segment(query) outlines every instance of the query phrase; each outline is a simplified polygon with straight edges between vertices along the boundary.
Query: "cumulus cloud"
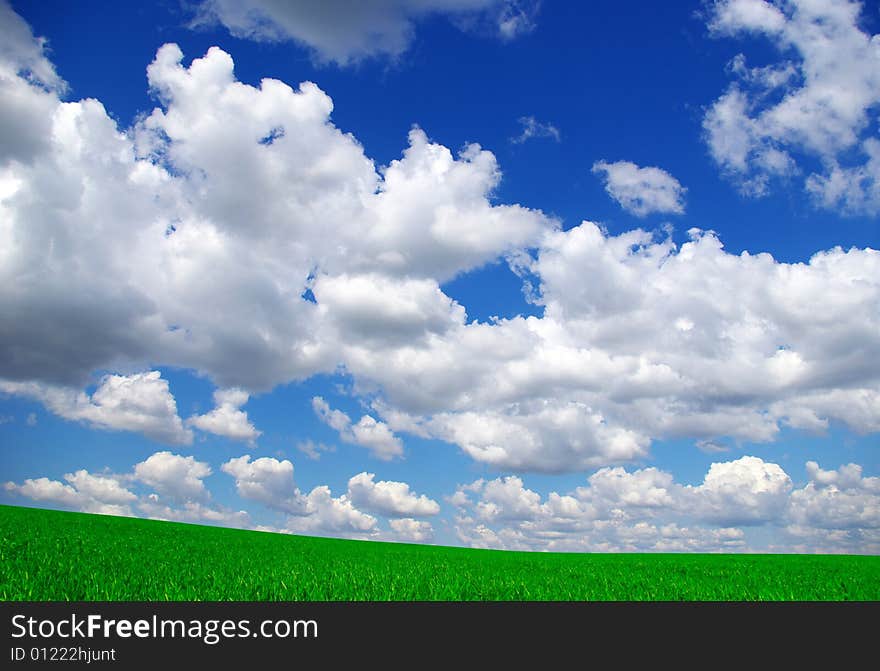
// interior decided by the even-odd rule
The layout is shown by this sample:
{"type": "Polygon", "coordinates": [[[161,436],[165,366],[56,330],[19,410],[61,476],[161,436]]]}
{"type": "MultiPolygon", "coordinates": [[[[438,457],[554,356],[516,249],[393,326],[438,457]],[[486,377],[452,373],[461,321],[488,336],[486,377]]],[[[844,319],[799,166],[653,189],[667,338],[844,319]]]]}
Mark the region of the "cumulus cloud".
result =
{"type": "Polygon", "coordinates": [[[236,490],[242,498],[258,502],[290,516],[284,531],[296,533],[312,533],[322,535],[343,535],[362,538],[380,538],[378,519],[369,513],[398,518],[391,521],[392,538],[413,541],[432,538],[432,525],[410,519],[400,523],[400,519],[437,515],[440,505],[423,495],[419,496],[411,491],[408,483],[387,481],[374,482],[374,474],[360,473],[349,480],[347,493],[335,498],[327,486],[319,485],[307,494],[301,493],[294,480],[294,466],[290,461],[264,457],[251,461],[249,454],[229,460],[221,466],[221,470],[235,478],[236,490]]]}
{"type": "MultiPolygon", "coordinates": [[[[569,492],[550,491],[543,497],[518,476],[503,476],[462,485],[444,499],[456,510],[451,524],[459,542],[467,546],[549,551],[644,551],[659,552],[718,551],[843,552],[875,554],[880,548],[880,477],[864,477],[861,465],[850,463],[828,471],[812,460],[806,464],[807,482],[797,487],[780,465],[747,455],[735,460],[713,463],[699,485],[677,483],[671,473],[652,467],[631,470],[609,466],[593,472],[582,485],[569,492]]],[[[435,538],[432,523],[416,518],[438,514],[438,503],[414,493],[406,482],[376,481],[372,473],[360,473],[350,479],[347,493],[335,497],[327,485],[317,485],[306,496],[295,486],[291,461],[245,456],[226,461],[220,469],[234,478],[240,497],[261,503],[287,516],[282,528],[255,526],[249,512],[214,504],[202,480],[210,474],[210,466],[193,458],[161,452],[136,465],[131,474],[90,473],[83,469],[64,475],[64,482],[43,477],[3,483],[6,493],[57,507],[83,511],[319,535],[429,543],[435,538]],[[155,491],[138,495],[129,487],[139,482],[155,491]],[[389,518],[385,529],[375,515],[389,518]]]]}
{"type": "Polygon", "coordinates": [[[440,507],[438,503],[424,495],[419,496],[410,491],[409,485],[403,482],[387,481],[374,482],[375,474],[363,472],[352,477],[348,483],[348,497],[355,506],[367,511],[383,515],[400,518],[432,516],[440,513],[440,507]]]}
{"type": "Polygon", "coordinates": [[[223,388],[238,387],[252,392],[337,368],[337,335],[352,326],[357,336],[429,338],[464,320],[464,309],[439,291],[439,283],[531,244],[558,224],[536,210],[489,202],[501,176],[494,155],[472,144],[456,155],[414,128],[402,157],[378,171],[355,138],[337,129],[329,120],[333,101],[314,84],[306,81],[297,89],[268,78],[255,87],[235,81],[231,56],[215,47],[185,68],[177,45],[165,45],[148,68],[148,83],[162,105],[123,134],[96,99],[65,103],[32,82],[10,74],[28,105],[3,96],[0,111],[52,142],[6,157],[0,181],[0,280],[0,309],[9,317],[0,326],[0,341],[9,355],[0,359],[0,377],[13,381],[80,387],[94,370],[139,367],[147,361],[199,370],[223,388]],[[301,296],[310,289],[323,296],[323,306],[301,296]]]}
{"type": "Polygon", "coordinates": [[[341,411],[332,409],[322,397],[313,397],[312,406],[315,412],[324,423],[338,431],[341,439],[345,442],[365,447],[376,457],[383,460],[388,460],[403,455],[403,445],[401,440],[395,436],[387,424],[376,420],[368,415],[363,415],[358,422],[353,424],[349,416],[341,411]]]}
{"type": "Polygon", "coordinates": [[[443,293],[436,281],[429,279],[397,279],[375,274],[359,275],[321,276],[315,280],[312,289],[321,313],[326,319],[327,326],[335,331],[336,339],[365,340],[383,345],[394,342],[403,344],[439,335],[466,321],[466,314],[463,307],[443,293]]]}
{"type": "Polygon", "coordinates": [[[782,424],[816,431],[836,421],[862,433],[876,431],[879,346],[880,252],[868,249],[834,249],[816,254],[806,263],[780,263],[767,254],[728,254],[715,234],[693,229],[690,241],[677,248],[669,239],[638,230],[611,236],[591,222],[546,236],[535,257],[519,261],[539,283],[536,300],[544,309],[543,316],[465,324],[427,342],[370,351],[354,346],[344,351],[350,372],[379,386],[384,396],[372,405],[391,428],[457,443],[468,456],[501,469],[556,471],[592,468],[644,458],[653,439],[671,438],[722,443],[729,438],[759,442],[775,440],[782,424]]]}
{"type": "Polygon", "coordinates": [[[376,420],[368,415],[363,415],[357,424],[351,426],[349,432],[340,434],[343,440],[365,447],[376,457],[383,460],[388,460],[403,455],[403,445],[401,440],[395,436],[387,424],[376,420]]]}
{"type": "Polygon", "coordinates": [[[83,468],[73,473],[66,474],[64,478],[80,493],[94,500],[110,504],[127,504],[137,498],[133,493],[121,485],[117,478],[91,474],[83,468]]]}
{"type": "Polygon", "coordinates": [[[235,478],[236,490],[242,498],[259,502],[271,508],[291,514],[304,514],[308,503],[294,483],[294,467],[291,461],[264,457],[251,461],[249,454],[232,459],[222,465],[221,470],[235,478]]]}
{"type": "Polygon", "coordinates": [[[513,137],[510,141],[515,144],[521,144],[529,140],[537,138],[547,138],[555,140],[558,143],[561,139],[561,135],[558,129],[553,124],[540,122],[533,116],[528,116],[517,119],[522,128],[522,132],[517,136],[513,137]]]}
{"type": "MultiPolygon", "coordinates": [[[[867,433],[877,431],[880,375],[880,253],[870,249],[825,249],[803,263],[780,263],[767,254],[728,254],[715,233],[693,229],[685,244],[639,229],[612,236],[592,221],[564,230],[538,210],[492,200],[502,174],[493,154],[472,143],[455,154],[415,127],[400,158],[379,169],[356,140],[329,121],[334,103],[315,83],[293,87],[269,78],[252,87],[236,80],[231,56],[215,47],[186,66],[177,45],[164,45],[148,68],[148,82],[160,105],[123,133],[97,100],[69,102],[25,75],[26,56],[4,74],[18,97],[0,96],[0,112],[47,142],[3,150],[0,181],[0,334],[2,390],[39,399],[53,412],[103,428],[133,429],[173,445],[191,441],[165,383],[155,371],[106,377],[92,396],[79,393],[95,370],[143,370],[148,364],[186,367],[210,378],[221,389],[217,409],[196,421],[246,436],[256,431],[228,390],[254,393],[317,374],[344,371],[371,410],[356,421],[320,400],[315,411],[349,443],[365,446],[382,459],[402,455],[402,433],[452,442],[471,458],[501,471],[583,471],[643,460],[656,439],[687,439],[707,445],[773,441],[783,425],[818,432],[836,423],[867,433]],[[475,321],[441,289],[449,279],[503,258],[529,283],[539,316],[475,321]]],[[[754,1],[724,19],[724,24],[778,28],[754,1]]],[[[748,75],[777,82],[793,80],[784,68],[748,75]]],[[[765,151],[765,163],[779,165],[782,157],[765,151]]]]}
{"type": "Polygon", "coordinates": [[[684,197],[687,190],[669,173],[657,167],[641,167],[629,161],[619,161],[612,163],[598,161],[593,165],[592,172],[602,175],[606,192],[624,209],[639,217],[654,213],[684,214],[685,209],[684,197]]]}
{"type": "Polygon", "coordinates": [[[205,486],[203,479],[211,474],[212,470],[206,462],[197,461],[193,456],[176,455],[168,451],[162,451],[153,454],[144,461],[134,465],[134,478],[156,490],[160,494],[178,502],[193,501],[204,501],[210,498],[210,494],[205,486]]]}
{"type": "Polygon", "coordinates": [[[821,469],[815,461],[809,461],[806,466],[809,480],[805,487],[792,493],[790,513],[792,529],[797,531],[821,529],[856,530],[880,528],[880,477],[862,477],[862,466],[852,463],[843,465],[836,470],[828,471],[821,469]]]}
{"type": "Polygon", "coordinates": [[[806,181],[807,191],[814,195],[818,202],[829,210],[839,206],[848,212],[857,214],[862,213],[875,214],[880,211],[880,142],[874,138],[867,138],[862,143],[861,152],[866,161],[860,165],[843,166],[835,162],[831,164],[830,170],[824,174],[810,174],[806,181]]]}
{"type": "Polygon", "coordinates": [[[176,402],[170,391],[167,380],[162,379],[158,371],[128,375],[105,375],[91,396],[71,388],[37,382],[19,382],[0,379],[0,392],[27,397],[41,402],[54,413],[68,420],[85,422],[94,428],[105,430],[119,430],[139,432],[156,441],[169,444],[188,444],[192,442],[192,434],[184,425],[177,413],[176,402]]]}
{"type": "Polygon", "coordinates": [[[391,531],[391,539],[396,541],[416,543],[430,543],[434,537],[434,533],[431,523],[424,520],[417,520],[409,518],[390,519],[389,524],[391,531]]]}
{"type": "Polygon", "coordinates": [[[28,80],[36,82],[49,89],[64,91],[66,84],[57,73],[54,66],[46,56],[47,40],[41,37],[35,37],[30,27],[12,8],[6,0],[0,3],[0,31],[4,36],[3,44],[0,48],[0,66],[4,71],[1,77],[20,74],[24,75],[28,80]]]}
{"type": "Polygon", "coordinates": [[[821,170],[807,174],[806,185],[819,204],[859,213],[878,213],[880,206],[877,139],[870,137],[880,101],[880,41],[860,28],[861,4],[852,0],[794,0],[784,3],[772,3],[761,0],[719,0],[712,5],[709,27],[714,34],[727,37],[756,36],[769,40],[783,59],[764,67],[748,67],[742,53],[734,59],[730,71],[738,78],[707,112],[703,123],[710,152],[720,168],[739,183],[743,191],[752,195],[766,194],[774,178],[788,178],[815,168],[813,163],[801,161],[801,155],[821,164],[821,170]]]}
{"type": "Polygon", "coordinates": [[[609,425],[600,412],[596,412],[588,404],[572,401],[541,400],[508,407],[506,412],[489,411],[479,412],[437,413],[427,424],[431,435],[459,445],[464,452],[476,460],[502,468],[551,472],[584,468],[614,461],[630,461],[646,454],[649,442],[646,436],[618,426],[609,425]]]}
{"type": "MultiPolygon", "coordinates": [[[[440,506],[429,498],[414,494],[405,482],[373,481],[374,475],[363,473],[351,478],[348,493],[335,497],[327,485],[319,485],[304,495],[295,484],[293,463],[266,457],[254,459],[248,454],[224,462],[219,469],[234,478],[237,493],[242,499],[260,503],[287,516],[287,525],[274,531],[355,538],[428,542],[434,537],[431,523],[412,518],[437,514],[440,506]],[[381,515],[392,517],[387,531],[380,529],[379,520],[359,508],[360,503],[381,515]]],[[[250,513],[214,503],[204,480],[212,471],[210,465],[195,458],[162,451],[133,466],[129,474],[93,474],[83,469],[64,475],[65,482],[42,477],[3,483],[3,490],[9,494],[57,507],[94,513],[148,517],[154,519],[248,528],[255,528],[250,513]],[[152,492],[138,495],[125,484],[145,484],[152,492]]]]}
{"type": "Polygon", "coordinates": [[[292,533],[341,536],[356,538],[364,538],[375,537],[378,533],[378,520],[373,516],[358,510],[345,494],[333,498],[330,488],[325,485],[316,486],[305,498],[307,514],[289,517],[286,530],[292,533]]]}
{"type": "Polygon", "coordinates": [[[75,488],[57,481],[42,477],[35,479],[27,479],[20,485],[9,481],[4,484],[5,490],[21,495],[36,501],[46,501],[69,507],[76,506],[81,500],[75,488]]]}
{"type": "Polygon", "coordinates": [[[69,484],[43,477],[32,479],[27,479],[21,484],[6,482],[3,488],[8,492],[42,503],[46,503],[78,511],[102,514],[133,516],[130,504],[137,499],[136,495],[122,485],[119,478],[115,476],[91,474],[83,468],[73,473],[64,474],[64,478],[69,484]]]}
{"type": "Polygon", "coordinates": [[[674,502],[674,494],[673,478],[671,474],[652,467],[629,472],[620,467],[600,469],[588,479],[589,488],[578,491],[580,497],[586,499],[591,497],[605,506],[639,509],[658,509],[672,506],[674,502]]]}
{"type": "Polygon", "coordinates": [[[413,39],[418,21],[433,15],[446,15],[460,26],[487,25],[503,40],[510,40],[533,29],[539,3],[532,0],[399,0],[350,3],[344,0],[297,0],[282,2],[275,0],[204,0],[198,7],[196,25],[218,21],[235,36],[264,41],[291,40],[311,48],[319,61],[332,61],[344,66],[368,57],[384,56],[397,57],[406,51],[413,39]]]}
{"type": "Polygon", "coordinates": [[[735,461],[723,463],[713,463],[700,486],[688,489],[687,493],[694,504],[694,512],[704,519],[715,521],[725,526],[737,526],[749,524],[761,524],[778,517],[786,508],[792,487],[791,479],[778,464],[768,463],[757,457],[743,457],[735,461]]]}
{"type": "Polygon", "coordinates": [[[9,187],[2,168],[12,161],[30,161],[33,156],[49,148],[49,117],[57,99],[57,94],[65,92],[66,84],[57,73],[54,66],[46,56],[46,39],[34,37],[29,25],[17,15],[6,0],[1,0],[0,5],[0,33],[4,38],[0,50],[0,97],[4,101],[0,108],[0,197],[5,196],[4,191],[9,187]]]}
{"type": "Polygon", "coordinates": [[[481,482],[478,486],[482,493],[482,499],[477,506],[478,516],[486,520],[527,520],[536,518],[541,513],[540,497],[537,493],[524,488],[521,478],[514,476],[510,476],[489,481],[481,482]]]}
{"type": "Polygon", "coordinates": [[[748,528],[760,524],[768,528],[773,548],[783,551],[802,551],[801,543],[820,527],[829,531],[821,546],[826,549],[871,553],[877,545],[871,535],[880,523],[880,478],[862,478],[860,467],[852,463],[835,471],[824,471],[811,461],[806,467],[811,480],[802,488],[794,488],[791,479],[780,466],[749,455],[733,461],[712,464],[702,483],[696,486],[677,484],[670,473],[652,467],[628,471],[620,467],[600,469],[588,478],[587,484],[566,495],[551,491],[545,498],[527,488],[521,478],[514,476],[479,481],[460,487],[448,500],[458,508],[454,526],[460,541],[471,546],[534,550],[587,551],[743,551],[750,548],[748,528]]]}
{"type": "Polygon", "coordinates": [[[242,389],[234,389],[217,390],[213,393],[215,405],[213,410],[203,415],[194,416],[188,419],[187,423],[203,431],[235,440],[240,440],[253,444],[261,432],[257,430],[249,420],[246,412],[239,409],[249,400],[249,394],[242,389]]]}
{"type": "Polygon", "coordinates": [[[247,511],[234,511],[221,506],[208,504],[211,497],[202,479],[211,473],[210,467],[191,456],[174,455],[169,452],[158,452],[134,466],[133,471],[125,474],[91,473],[84,469],[65,474],[63,482],[45,477],[27,479],[22,483],[6,482],[3,487],[7,492],[55,507],[100,514],[148,517],[152,519],[211,524],[246,528],[252,526],[247,511]],[[131,488],[140,482],[155,490],[148,494],[138,494],[131,488]]]}
{"type": "Polygon", "coordinates": [[[401,157],[382,170],[381,194],[369,201],[372,226],[367,236],[359,240],[360,254],[350,259],[352,265],[377,268],[395,276],[427,277],[442,282],[521,248],[537,245],[545,232],[558,228],[559,224],[541,213],[518,205],[490,205],[488,198],[500,182],[501,174],[495,155],[476,144],[465,145],[456,158],[446,147],[431,142],[424,131],[415,127],[409,134],[409,146],[401,157]],[[374,258],[364,259],[364,253],[374,258]]]}
{"type": "Polygon", "coordinates": [[[710,25],[714,30],[721,32],[733,32],[737,30],[746,30],[773,35],[780,32],[785,28],[786,19],[781,10],[776,6],[763,0],[724,0],[716,3],[713,9],[715,14],[710,25]]]}

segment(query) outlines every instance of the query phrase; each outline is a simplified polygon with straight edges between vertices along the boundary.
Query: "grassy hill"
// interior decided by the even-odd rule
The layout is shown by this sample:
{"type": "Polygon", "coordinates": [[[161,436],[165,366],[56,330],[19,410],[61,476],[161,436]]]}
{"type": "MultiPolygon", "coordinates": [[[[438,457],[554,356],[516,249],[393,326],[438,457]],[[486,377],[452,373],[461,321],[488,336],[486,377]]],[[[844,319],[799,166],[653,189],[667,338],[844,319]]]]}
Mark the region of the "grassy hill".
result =
{"type": "Polygon", "coordinates": [[[880,600],[880,556],[652,554],[557,554],[512,552],[304,537],[165,522],[5,506],[0,506],[0,600],[565,600],[880,600]]]}

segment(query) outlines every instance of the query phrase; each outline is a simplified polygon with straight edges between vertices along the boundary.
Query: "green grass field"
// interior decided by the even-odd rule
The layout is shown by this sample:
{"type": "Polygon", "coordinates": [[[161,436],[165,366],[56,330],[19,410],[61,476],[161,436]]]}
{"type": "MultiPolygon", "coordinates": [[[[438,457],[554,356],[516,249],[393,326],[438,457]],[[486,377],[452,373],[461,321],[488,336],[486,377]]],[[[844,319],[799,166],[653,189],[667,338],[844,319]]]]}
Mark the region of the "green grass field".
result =
{"type": "Polygon", "coordinates": [[[302,537],[183,524],[5,506],[0,506],[0,600],[607,600],[880,600],[880,556],[651,554],[557,554],[510,552],[302,537]]]}

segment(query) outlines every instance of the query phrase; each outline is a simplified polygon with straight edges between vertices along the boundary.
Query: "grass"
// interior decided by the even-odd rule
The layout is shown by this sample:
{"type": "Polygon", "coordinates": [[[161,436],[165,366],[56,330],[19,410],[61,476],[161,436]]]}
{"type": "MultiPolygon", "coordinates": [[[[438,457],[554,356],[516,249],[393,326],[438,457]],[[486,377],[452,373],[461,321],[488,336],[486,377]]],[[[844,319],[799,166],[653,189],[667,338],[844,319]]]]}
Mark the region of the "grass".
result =
{"type": "Polygon", "coordinates": [[[0,600],[315,600],[880,600],[880,556],[652,554],[560,554],[512,552],[304,537],[165,522],[6,506],[0,506],[0,600]]]}

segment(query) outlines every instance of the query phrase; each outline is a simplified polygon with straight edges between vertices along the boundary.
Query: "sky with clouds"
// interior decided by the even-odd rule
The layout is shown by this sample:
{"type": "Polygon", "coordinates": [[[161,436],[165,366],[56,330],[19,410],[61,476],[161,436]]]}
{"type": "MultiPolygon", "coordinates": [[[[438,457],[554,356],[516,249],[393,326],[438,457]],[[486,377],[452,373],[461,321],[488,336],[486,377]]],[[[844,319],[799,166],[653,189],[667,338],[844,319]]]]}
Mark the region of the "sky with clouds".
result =
{"type": "Polygon", "coordinates": [[[852,0],[558,3],[550,0],[168,1],[151,5],[0,1],[0,502],[326,536],[529,550],[880,553],[880,11],[852,0]]]}

